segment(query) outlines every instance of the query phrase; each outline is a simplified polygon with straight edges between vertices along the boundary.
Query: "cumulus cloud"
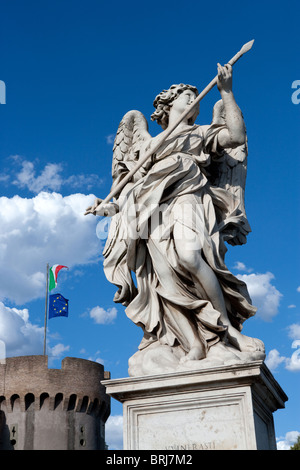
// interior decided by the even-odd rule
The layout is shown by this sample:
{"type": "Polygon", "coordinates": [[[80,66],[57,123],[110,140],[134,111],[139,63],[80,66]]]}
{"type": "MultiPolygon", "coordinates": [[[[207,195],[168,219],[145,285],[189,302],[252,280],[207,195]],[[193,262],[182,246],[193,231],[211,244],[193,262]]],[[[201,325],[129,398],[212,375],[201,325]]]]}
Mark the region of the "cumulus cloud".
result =
{"type": "MultiPolygon", "coordinates": [[[[0,301],[0,359],[11,357],[27,355],[40,355],[43,353],[44,339],[44,328],[34,324],[30,321],[28,309],[24,309],[10,308],[0,301]]],[[[64,353],[69,350],[70,346],[66,346],[61,343],[51,347],[47,340],[47,354],[49,358],[49,362],[61,358],[64,353]]]]}
{"type": "Polygon", "coordinates": [[[266,358],[265,362],[272,372],[276,371],[280,364],[284,364],[284,367],[291,372],[300,372],[300,340],[296,340],[291,344],[292,349],[296,349],[290,357],[281,356],[277,349],[272,349],[268,354],[266,358]]]}
{"type": "Polygon", "coordinates": [[[94,201],[94,195],[73,194],[65,197],[57,193],[42,192],[31,199],[22,198],[18,196],[10,198],[0,197],[0,276],[1,280],[0,289],[0,300],[8,299],[18,305],[43,296],[45,287],[45,267],[47,262],[54,264],[58,262],[71,268],[93,262],[99,253],[99,241],[95,235],[97,219],[83,216],[85,209],[94,201]]]}
{"type": "Polygon", "coordinates": [[[238,274],[237,277],[242,280],[246,283],[249,291],[250,296],[254,305],[258,308],[256,315],[265,321],[271,321],[278,313],[279,304],[281,299],[282,295],[276,288],[272,283],[274,276],[272,273],[268,272],[263,274],[258,273],[246,274],[238,274]]]}
{"type": "Polygon", "coordinates": [[[277,450],[290,450],[291,446],[293,446],[296,442],[300,433],[299,431],[289,431],[291,432],[287,432],[285,436],[277,438],[277,450]]]}
{"type": "Polygon", "coordinates": [[[123,450],[123,415],[116,415],[114,416],[110,416],[107,421],[105,427],[105,440],[109,450],[123,450]]]}
{"type": "Polygon", "coordinates": [[[5,353],[6,357],[25,355],[43,354],[43,342],[44,328],[33,324],[30,322],[28,309],[23,309],[11,308],[4,305],[3,302],[0,302],[0,339],[5,346],[5,353]]]}
{"type": "Polygon", "coordinates": [[[89,314],[92,319],[98,324],[107,324],[112,323],[115,319],[117,315],[117,309],[114,307],[110,308],[106,310],[99,306],[97,306],[92,309],[91,310],[89,314]]]}
{"type": "Polygon", "coordinates": [[[278,367],[281,363],[285,363],[287,359],[286,357],[281,356],[277,349],[272,349],[268,354],[265,360],[265,362],[268,368],[274,372],[278,367]]]}

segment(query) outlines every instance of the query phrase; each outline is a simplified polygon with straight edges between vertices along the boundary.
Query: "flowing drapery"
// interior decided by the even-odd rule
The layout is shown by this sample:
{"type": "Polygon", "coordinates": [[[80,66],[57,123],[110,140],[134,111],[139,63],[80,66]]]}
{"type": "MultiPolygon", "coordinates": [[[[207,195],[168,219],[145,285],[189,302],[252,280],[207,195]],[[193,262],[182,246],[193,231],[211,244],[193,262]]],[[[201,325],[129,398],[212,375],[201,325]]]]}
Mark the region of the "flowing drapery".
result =
{"type": "Polygon", "coordinates": [[[107,279],[118,287],[114,301],[126,304],[126,314],[135,323],[143,328],[144,334],[140,349],[145,348],[154,341],[171,347],[178,346],[188,353],[188,341],[178,322],[179,315],[183,315],[193,324],[206,351],[221,338],[225,329],[219,323],[220,313],[214,308],[210,299],[201,285],[196,286],[190,273],[185,270],[177,253],[174,238],[174,225],[182,227],[183,243],[191,243],[191,251],[193,240],[184,239],[185,227],[201,240],[202,255],[217,277],[223,292],[229,319],[235,328],[241,330],[243,321],[253,315],[256,310],[252,305],[245,283],[236,278],[227,268],[224,261],[225,251],[224,234],[229,226],[234,227],[245,222],[239,211],[238,202],[232,193],[212,185],[209,179],[209,168],[212,152],[217,152],[217,136],[222,126],[207,129],[194,125],[170,136],[157,152],[151,166],[144,176],[138,178],[130,185],[126,197],[119,201],[120,210],[112,219],[108,237],[103,253],[104,257],[104,268],[107,279]]]}

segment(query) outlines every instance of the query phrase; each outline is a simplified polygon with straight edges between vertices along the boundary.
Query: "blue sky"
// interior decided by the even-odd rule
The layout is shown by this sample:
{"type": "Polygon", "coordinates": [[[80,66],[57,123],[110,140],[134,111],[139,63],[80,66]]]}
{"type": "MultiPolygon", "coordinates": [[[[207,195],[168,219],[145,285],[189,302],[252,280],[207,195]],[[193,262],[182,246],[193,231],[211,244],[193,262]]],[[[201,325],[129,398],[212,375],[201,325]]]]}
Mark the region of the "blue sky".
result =
{"type": "MultiPolygon", "coordinates": [[[[127,376],[127,360],[136,350],[141,338],[141,331],[127,319],[122,306],[112,303],[115,289],[103,275],[101,255],[102,242],[96,236],[97,218],[82,215],[95,196],[106,197],[111,185],[112,141],[122,116],[131,109],[139,109],[148,120],[150,132],[154,137],[160,130],[157,124],[150,121],[153,100],[160,91],[174,83],[189,83],[201,90],[215,76],[217,62],[226,63],[248,40],[255,39],[253,49],[237,63],[234,69],[234,93],[246,121],[249,144],[248,174],[246,192],[246,208],[252,231],[244,247],[230,247],[226,256],[227,267],[247,281],[254,304],[258,306],[257,316],[245,323],[244,332],[265,342],[269,367],[289,398],[285,410],[278,410],[274,416],[279,448],[287,448],[300,431],[299,379],[300,369],[299,190],[299,122],[300,104],[292,100],[294,82],[300,79],[299,54],[299,5],[297,1],[275,2],[268,1],[188,2],[153,1],[145,6],[136,1],[122,2],[52,0],[38,1],[4,0],[1,4],[1,64],[0,79],[6,83],[6,104],[0,107],[0,278],[0,340],[5,342],[7,355],[42,354],[46,263],[68,265],[70,270],[60,272],[57,291],[69,299],[70,318],[50,319],[48,331],[48,353],[51,367],[60,367],[61,359],[67,355],[101,361],[114,378],[127,376]]],[[[111,448],[120,446],[121,405],[114,401],[108,428],[108,442],[111,448]]],[[[197,124],[210,124],[213,104],[220,98],[215,88],[202,102],[197,124]]]]}

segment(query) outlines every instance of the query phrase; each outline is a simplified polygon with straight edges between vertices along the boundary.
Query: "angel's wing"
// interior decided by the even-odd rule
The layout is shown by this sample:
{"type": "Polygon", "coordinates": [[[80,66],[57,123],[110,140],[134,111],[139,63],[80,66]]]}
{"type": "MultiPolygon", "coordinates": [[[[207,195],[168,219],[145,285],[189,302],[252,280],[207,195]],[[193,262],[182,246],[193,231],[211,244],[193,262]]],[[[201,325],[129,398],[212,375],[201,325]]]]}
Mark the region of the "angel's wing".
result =
{"type": "Polygon", "coordinates": [[[132,169],[139,158],[140,147],[142,143],[151,138],[151,136],[148,131],[148,124],[144,115],[140,112],[136,110],[132,110],[125,114],[120,123],[117,132],[114,142],[113,150],[112,173],[113,182],[112,189],[119,183],[128,172],[132,169]]]}
{"type": "MultiPolygon", "coordinates": [[[[213,185],[226,190],[235,196],[234,201],[234,207],[229,209],[230,214],[228,218],[228,224],[224,227],[223,232],[224,239],[231,245],[241,245],[246,243],[248,234],[251,230],[246,214],[245,207],[245,189],[247,170],[247,162],[248,148],[246,143],[233,149],[225,149],[220,153],[212,155],[212,162],[210,168],[210,180],[213,185]]],[[[213,118],[211,128],[223,127],[225,124],[225,110],[221,99],[215,104],[213,112],[213,118]]]]}

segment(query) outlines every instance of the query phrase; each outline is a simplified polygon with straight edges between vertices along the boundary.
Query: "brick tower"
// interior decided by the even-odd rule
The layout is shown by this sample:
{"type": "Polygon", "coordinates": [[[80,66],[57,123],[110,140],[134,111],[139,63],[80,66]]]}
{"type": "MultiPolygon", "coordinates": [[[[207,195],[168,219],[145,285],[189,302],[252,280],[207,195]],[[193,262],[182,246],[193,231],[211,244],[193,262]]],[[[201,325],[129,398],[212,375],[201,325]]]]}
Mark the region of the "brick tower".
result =
{"type": "Polygon", "coordinates": [[[6,359],[4,363],[0,365],[0,450],[105,450],[105,423],[110,413],[110,398],[106,393],[101,381],[110,377],[109,372],[104,371],[104,366],[98,363],[82,359],[68,357],[63,359],[61,369],[48,369],[48,356],[21,356],[6,359]]]}

